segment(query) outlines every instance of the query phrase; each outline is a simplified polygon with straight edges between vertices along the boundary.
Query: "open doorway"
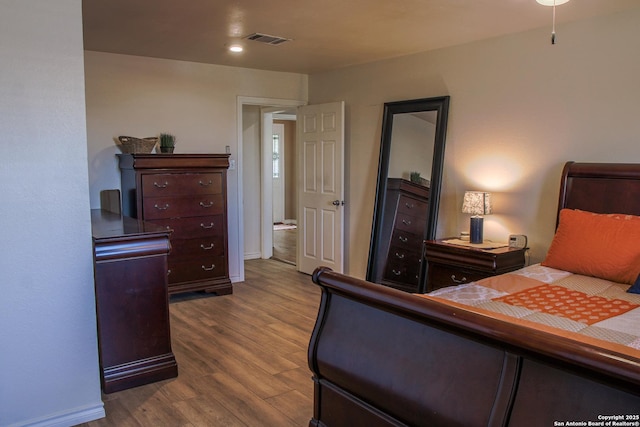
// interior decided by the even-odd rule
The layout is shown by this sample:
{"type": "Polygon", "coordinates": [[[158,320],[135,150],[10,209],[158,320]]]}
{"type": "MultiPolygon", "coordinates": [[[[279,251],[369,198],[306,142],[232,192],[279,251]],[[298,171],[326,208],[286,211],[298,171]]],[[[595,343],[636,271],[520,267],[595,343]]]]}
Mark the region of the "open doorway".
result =
{"type": "Polygon", "coordinates": [[[291,225],[296,225],[297,195],[295,186],[296,174],[295,130],[296,108],[305,103],[301,101],[239,97],[239,115],[243,118],[239,122],[240,149],[242,160],[242,195],[238,194],[242,205],[242,242],[244,259],[272,258],[275,251],[279,258],[287,259],[295,263],[297,240],[290,235],[298,232],[296,227],[291,234],[291,225]],[[274,120],[284,126],[284,139],[284,151],[282,155],[282,162],[278,169],[280,176],[284,176],[284,188],[280,197],[284,202],[284,207],[280,208],[280,219],[274,220],[273,179],[273,124],[274,120]],[[276,239],[284,235],[281,243],[274,243],[274,228],[288,232],[277,234],[276,239]],[[280,247],[293,255],[282,255],[277,252],[280,247]],[[274,227],[274,222],[280,222],[279,226],[274,227]]]}
{"type": "MultiPolygon", "coordinates": [[[[243,225],[239,231],[238,253],[246,259],[259,258],[268,259],[273,256],[273,135],[272,131],[273,115],[293,109],[302,121],[296,123],[295,142],[297,154],[289,157],[293,164],[292,173],[298,188],[294,193],[297,216],[296,266],[299,271],[309,274],[320,265],[328,266],[341,273],[344,265],[344,101],[308,106],[304,101],[238,97],[238,116],[242,118],[238,123],[238,187],[239,217],[243,225]]],[[[244,279],[244,266],[241,266],[240,281],[244,279]]]]}

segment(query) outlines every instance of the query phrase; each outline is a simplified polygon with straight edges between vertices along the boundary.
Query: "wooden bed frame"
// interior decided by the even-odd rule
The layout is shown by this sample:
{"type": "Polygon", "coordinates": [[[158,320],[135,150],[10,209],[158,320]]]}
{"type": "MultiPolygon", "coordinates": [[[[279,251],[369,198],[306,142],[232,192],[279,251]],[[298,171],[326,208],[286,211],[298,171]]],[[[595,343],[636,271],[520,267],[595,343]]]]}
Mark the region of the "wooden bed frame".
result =
{"type": "MultiPolygon", "coordinates": [[[[430,300],[319,268],[314,272],[313,281],[322,288],[322,297],[318,316],[309,347],[309,365],[314,375],[314,413],[309,426],[555,426],[570,422],[595,422],[611,420],[610,416],[623,416],[617,420],[640,421],[640,350],[634,358],[452,307],[430,300]]],[[[594,164],[569,162],[565,166],[562,177],[559,206],[596,212],[640,214],[640,164],[594,164]]]]}

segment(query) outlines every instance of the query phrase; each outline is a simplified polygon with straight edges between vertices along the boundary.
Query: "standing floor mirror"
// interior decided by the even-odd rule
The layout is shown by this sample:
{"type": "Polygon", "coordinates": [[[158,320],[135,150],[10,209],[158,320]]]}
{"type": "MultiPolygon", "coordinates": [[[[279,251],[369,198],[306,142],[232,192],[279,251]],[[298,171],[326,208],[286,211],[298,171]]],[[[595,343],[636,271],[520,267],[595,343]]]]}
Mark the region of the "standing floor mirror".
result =
{"type": "Polygon", "coordinates": [[[376,195],[366,280],[409,292],[423,292],[426,288],[426,263],[423,252],[424,241],[435,238],[444,159],[449,96],[384,103],[384,107],[376,195]]]}

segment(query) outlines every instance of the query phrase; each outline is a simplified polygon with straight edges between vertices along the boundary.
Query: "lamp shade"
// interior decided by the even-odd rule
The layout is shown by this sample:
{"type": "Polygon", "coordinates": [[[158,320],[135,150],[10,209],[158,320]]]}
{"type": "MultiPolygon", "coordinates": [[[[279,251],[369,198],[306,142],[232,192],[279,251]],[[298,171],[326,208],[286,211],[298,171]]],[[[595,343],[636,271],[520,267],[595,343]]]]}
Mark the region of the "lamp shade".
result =
{"type": "Polygon", "coordinates": [[[462,212],[473,215],[486,215],[492,213],[491,194],[487,192],[471,191],[466,191],[464,197],[462,209],[462,212]]]}

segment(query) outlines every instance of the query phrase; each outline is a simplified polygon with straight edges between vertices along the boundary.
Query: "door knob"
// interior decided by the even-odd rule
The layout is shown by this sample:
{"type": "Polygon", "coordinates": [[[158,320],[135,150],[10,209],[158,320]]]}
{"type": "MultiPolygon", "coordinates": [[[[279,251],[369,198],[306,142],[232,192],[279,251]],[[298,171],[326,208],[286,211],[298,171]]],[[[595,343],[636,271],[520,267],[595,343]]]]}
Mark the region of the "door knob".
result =
{"type": "Polygon", "coordinates": [[[340,206],[345,204],[346,203],[342,200],[343,201],[337,200],[335,200],[331,203],[335,206],[340,206]]]}

